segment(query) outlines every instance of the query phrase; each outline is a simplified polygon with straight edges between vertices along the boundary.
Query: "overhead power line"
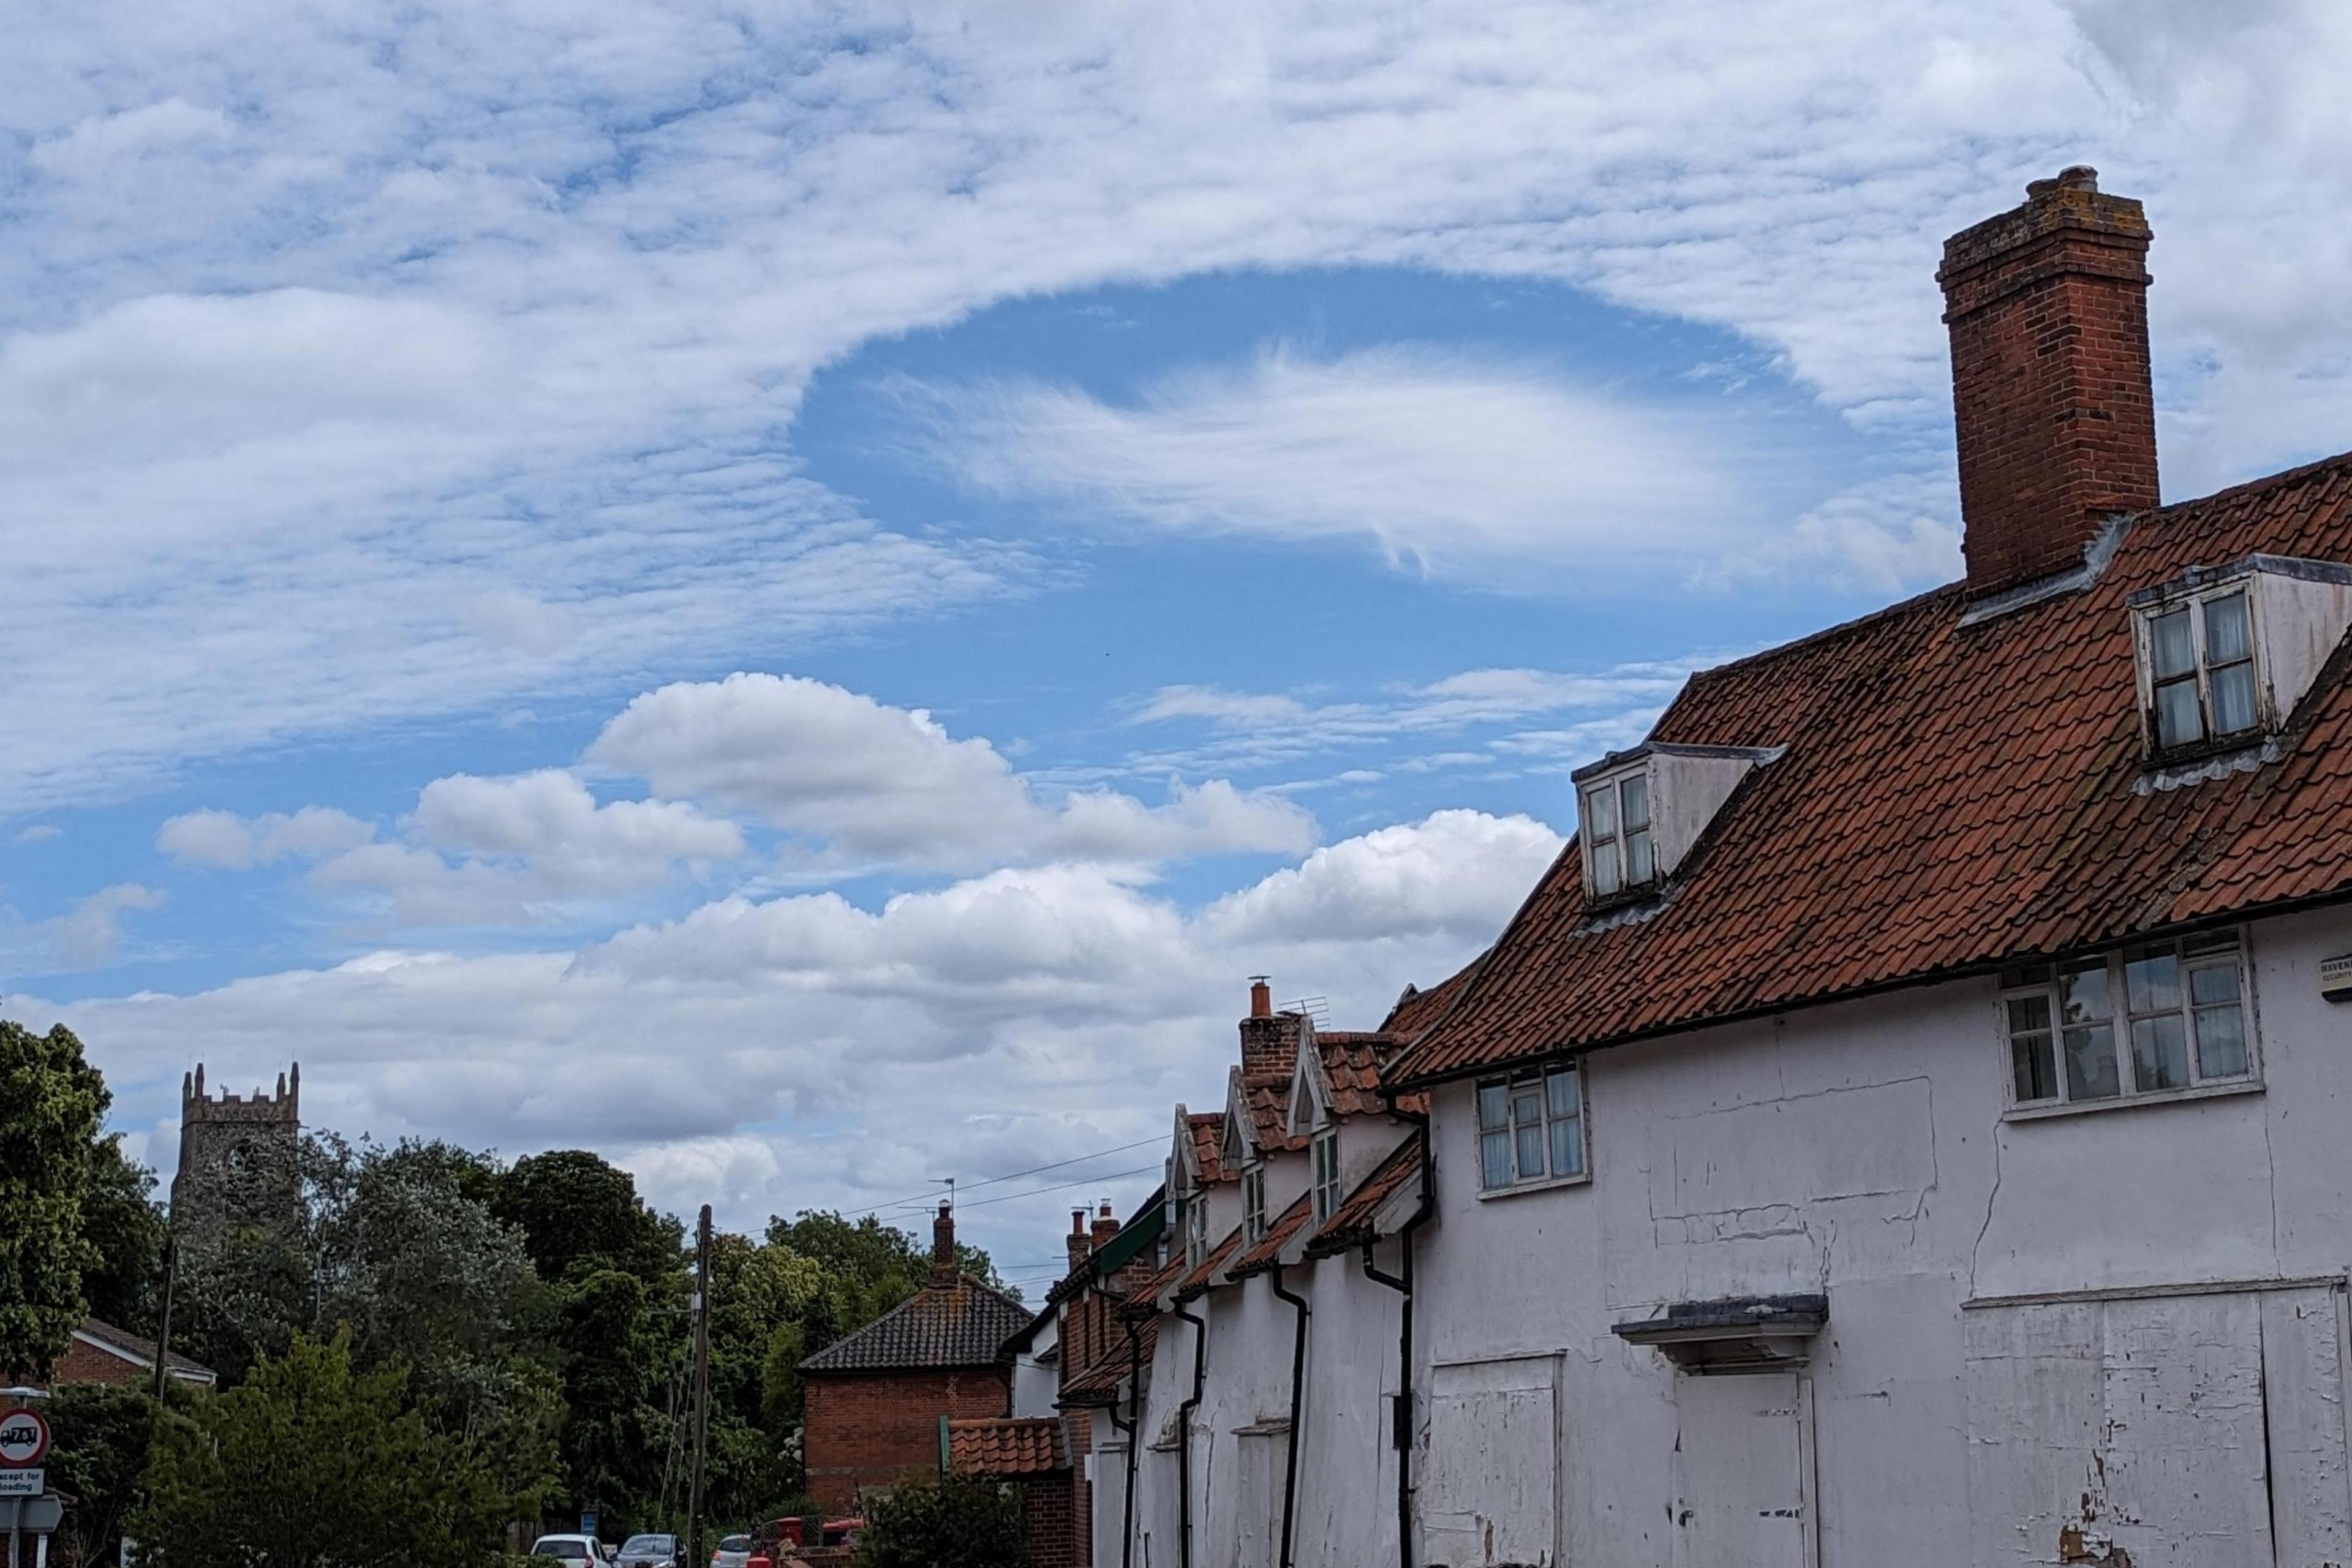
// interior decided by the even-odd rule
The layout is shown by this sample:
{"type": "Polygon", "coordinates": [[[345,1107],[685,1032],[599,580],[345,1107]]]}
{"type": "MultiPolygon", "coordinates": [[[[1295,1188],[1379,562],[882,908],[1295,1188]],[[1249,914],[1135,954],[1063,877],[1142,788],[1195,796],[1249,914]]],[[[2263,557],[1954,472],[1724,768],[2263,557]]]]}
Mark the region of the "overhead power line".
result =
{"type": "MultiPolygon", "coordinates": [[[[1162,1135],[1148,1138],[959,1186],[958,1194],[974,1191],[1114,1154],[1131,1151],[1162,1142],[1162,1135]]],[[[865,1213],[877,1215],[884,1209],[935,1201],[938,1194],[926,1192],[872,1205],[865,1213]]]]}

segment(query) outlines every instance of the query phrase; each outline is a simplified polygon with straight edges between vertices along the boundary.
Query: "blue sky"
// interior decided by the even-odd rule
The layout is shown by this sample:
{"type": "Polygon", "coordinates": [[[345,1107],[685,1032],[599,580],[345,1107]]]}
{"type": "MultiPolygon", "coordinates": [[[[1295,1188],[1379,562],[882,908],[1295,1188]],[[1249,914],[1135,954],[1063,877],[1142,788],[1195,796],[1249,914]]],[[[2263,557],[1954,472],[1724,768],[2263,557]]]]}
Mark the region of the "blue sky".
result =
{"type": "MultiPolygon", "coordinates": [[[[2150,205],[2166,492],[2179,498],[2341,447],[2352,337],[2336,78],[2347,26],[2318,5],[1840,5],[1306,8],[842,5],[822,11],[604,0],[558,17],[520,6],[242,5],[106,23],[56,10],[0,79],[0,534],[16,566],[0,640],[0,1008],[81,1030],[118,1090],[117,1121],[168,1171],[182,1070],[259,1082],[299,1056],[312,1118],[347,1131],[604,1150],[672,1207],[711,1199],[732,1224],[815,1205],[856,1208],[1160,1135],[1173,1100],[1214,1104],[1250,973],[1356,1026],[1478,952],[1573,825],[1567,770],[1637,735],[1691,669],[1852,616],[1957,574],[1957,515],[1934,268],[1943,237],[2074,160],[2150,205]]],[[[1055,1173],[1082,1184],[972,1210],[976,1234],[1014,1259],[1048,1259],[1068,1201],[1141,1192],[1148,1148],[1055,1173]]]]}

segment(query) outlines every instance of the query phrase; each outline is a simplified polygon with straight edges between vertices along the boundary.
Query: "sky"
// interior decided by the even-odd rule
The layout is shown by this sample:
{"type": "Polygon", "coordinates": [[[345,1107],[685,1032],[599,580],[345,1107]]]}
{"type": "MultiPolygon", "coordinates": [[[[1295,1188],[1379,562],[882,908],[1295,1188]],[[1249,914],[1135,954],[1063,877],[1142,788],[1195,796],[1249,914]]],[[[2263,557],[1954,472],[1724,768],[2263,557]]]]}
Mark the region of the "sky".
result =
{"type": "Polygon", "coordinates": [[[1847,619],[1958,575],[1948,376],[1934,273],[1943,238],[2074,162],[2148,206],[2163,490],[2177,500],[2352,446],[2352,122],[2340,112],[2352,15],[2313,0],[1422,4],[717,3],[713,0],[257,0],[96,10],[34,2],[0,62],[0,1016],[72,1026],[108,1076],[128,1145],[169,1177],[184,1070],[246,1088],[300,1060],[306,1121],[354,1135],[606,1153],[659,1205],[744,1229],[810,1207],[908,1224],[954,1176],[965,1227],[1034,1299],[1054,1273],[1072,1205],[1149,1192],[1177,1104],[1218,1107],[1251,974],[1352,1028],[1481,952],[1574,826],[1570,770],[1638,738],[1691,671],[1847,619]]]}

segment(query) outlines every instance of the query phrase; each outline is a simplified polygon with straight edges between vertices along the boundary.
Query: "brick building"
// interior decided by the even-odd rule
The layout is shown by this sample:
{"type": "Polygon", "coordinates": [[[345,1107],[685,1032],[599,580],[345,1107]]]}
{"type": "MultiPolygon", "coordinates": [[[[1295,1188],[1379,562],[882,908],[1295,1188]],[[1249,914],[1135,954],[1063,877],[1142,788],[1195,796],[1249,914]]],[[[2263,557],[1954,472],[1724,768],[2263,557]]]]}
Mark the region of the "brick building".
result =
{"type": "Polygon", "coordinates": [[[948,1461],[947,1421],[1003,1417],[1010,1407],[1010,1373],[1000,1355],[1004,1343],[1027,1325],[1031,1315],[1019,1302],[961,1270],[956,1258],[952,1214],[943,1203],[937,1216],[930,1280],[915,1296],[867,1326],[804,1359],[801,1366],[806,1390],[803,1436],[809,1489],[827,1513],[850,1513],[868,1489],[886,1487],[911,1474],[940,1474],[948,1461]]]}
{"type": "MultiPolygon", "coordinates": [[[[152,1384],[157,1348],[152,1342],[92,1319],[85,1319],[73,1333],[70,1343],[57,1359],[46,1384],[48,1388],[79,1384],[101,1384],[118,1386],[152,1384]]],[[[165,1358],[172,1380],[187,1385],[209,1388],[217,1383],[215,1372],[173,1352],[165,1358]]]]}
{"type": "Polygon", "coordinates": [[[290,1224],[300,1202],[298,1154],[300,1139],[299,1063],[278,1075],[274,1093],[257,1088],[251,1095],[207,1092],[203,1063],[184,1078],[179,1160],[170,1193],[173,1231],[184,1251],[200,1253],[217,1247],[225,1232],[242,1226],[290,1224]]]}

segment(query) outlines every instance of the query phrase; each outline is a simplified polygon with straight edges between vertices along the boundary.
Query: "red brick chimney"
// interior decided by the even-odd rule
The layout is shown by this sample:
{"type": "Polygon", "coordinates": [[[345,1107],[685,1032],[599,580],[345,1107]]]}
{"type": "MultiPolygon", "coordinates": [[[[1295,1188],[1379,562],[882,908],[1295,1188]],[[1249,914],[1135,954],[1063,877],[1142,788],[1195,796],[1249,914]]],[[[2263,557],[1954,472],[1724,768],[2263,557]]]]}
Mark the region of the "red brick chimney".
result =
{"type": "Polygon", "coordinates": [[[1075,1273],[1085,1262],[1091,1251],[1091,1244],[1087,1226],[1087,1212],[1083,1206],[1072,1209],[1072,1226],[1066,1240],[1066,1257],[1069,1272],[1075,1273]]]}
{"type": "Polygon", "coordinates": [[[1271,1017],[1272,1012],[1271,993],[1267,976],[1252,976],[1250,994],[1251,999],[1250,1016],[1255,1018],[1271,1017]]]}
{"type": "Polygon", "coordinates": [[[1295,1067],[1301,1031],[1301,1018],[1296,1014],[1275,1015],[1267,976],[1252,976],[1251,1011],[1240,1026],[1242,1068],[1245,1084],[1269,1083],[1286,1079],[1295,1067]]]}
{"type": "Polygon", "coordinates": [[[1102,1200],[1092,1223],[1092,1242],[1094,1248],[1098,1250],[1119,1233],[1120,1226],[1110,1203],[1107,1200],[1102,1200]]]}
{"type": "Polygon", "coordinates": [[[2079,565],[2084,547],[2112,514],[2152,509],[2159,500],[2146,301],[2148,229],[2140,202],[2099,193],[2095,170],[2077,165],[2029,185],[2026,203],[1950,237],[1937,278],[1946,296],[1952,363],[1967,576],[1971,591],[1980,596],[2079,565]]]}
{"type": "Polygon", "coordinates": [[[941,1200],[934,1223],[934,1245],[931,1273],[932,1284],[942,1286],[954,1286],[961,1277],[957,1255],[951,1205],[949,1201],[941,1200]]]}

